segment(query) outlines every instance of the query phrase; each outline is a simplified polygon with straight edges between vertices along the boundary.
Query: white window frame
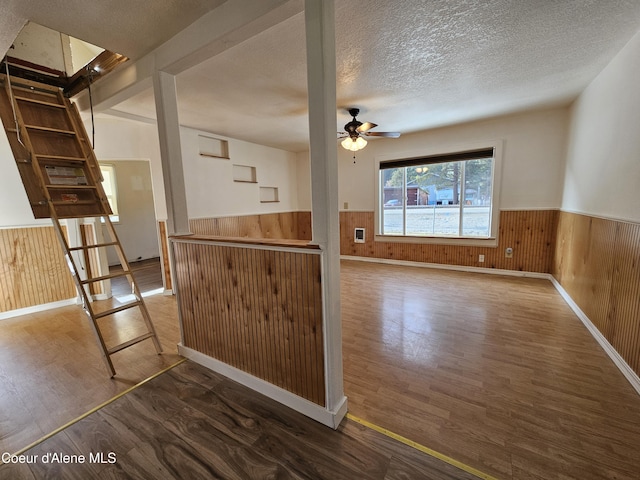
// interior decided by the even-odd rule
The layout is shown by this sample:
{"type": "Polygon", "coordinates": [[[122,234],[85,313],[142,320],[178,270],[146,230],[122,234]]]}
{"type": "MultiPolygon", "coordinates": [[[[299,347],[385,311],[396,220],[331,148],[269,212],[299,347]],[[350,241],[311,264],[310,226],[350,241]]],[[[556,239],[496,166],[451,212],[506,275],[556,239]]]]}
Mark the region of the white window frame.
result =
{"type": "Polygon", "coordinates": [[[503,141],[499,140],[487,141],[436,147],[428,146],[422,149],[375,156],[375,212],[374,217],[375,241],[386,242],[430,244],[497,247],[498,243],[499,222],[500,214],[500,196],[502,171],[503,141]],[[409,159],[484,149],[493,148],[494,152],[491,229],[489,237],[476,238],[470,237],[419,236],[415,235],[406,236],[400,235],[380,235],[382,193],[380,174],[380,164],[387,161],[409,159]]]}
{"type": "MultiPolygon", "coordinates": [[[[112,222],[116,223],[120,221],[118,206],[118,196],[117,181],[115,169],[115,165],[106,163],[99,163],[100,170],[103,177],[108,176],[110,177],[110,182],[112,186],[112,193],[113,194],[109,195],[105,192],[113,213],[109,216],[112,222]]],[[[101,221],[104,223],[104,220],[101,221]]]]}

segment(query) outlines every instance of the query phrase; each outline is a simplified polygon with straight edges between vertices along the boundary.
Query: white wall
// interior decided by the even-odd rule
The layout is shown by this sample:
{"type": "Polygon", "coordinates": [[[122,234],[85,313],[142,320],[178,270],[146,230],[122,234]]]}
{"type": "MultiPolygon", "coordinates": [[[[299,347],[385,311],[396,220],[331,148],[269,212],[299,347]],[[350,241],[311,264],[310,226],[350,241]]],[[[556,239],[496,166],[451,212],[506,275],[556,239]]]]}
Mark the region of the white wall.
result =
{"type": "MultiPolygon", "coordinates": [[[[109,117],[97,116],[95,120],[95,152],[98,159],[142,159],[149,160],[151,164],[156,213],[158,219],[166,219],[166,206],[164,200],[164,190],[156,126],[152,125],[109,117]]],[[[36,224],[49,224],[49,220],[34,220],[25,191],[20,178],[7,137],[3,130],[0,137],[0,227],[15,226],[24,226],[36,224]]],[[[90,137],[92,128],[89,119],[84,119],[85,126],[90,137]]]]}
{"type": "MultiPolygon", "coordinates": [[[[158,257],[160,256],[152,186],[149,162],[144,160],[120,160],[110,161],[106,160],[102,163],[113,165],[115,173],[119,220],[114,226],[128,261],[134,261],[158,257]]],[[[121,263],[114,249],[110,248],[107,252],[109,266],[121,263]]]]}
{"type": "MultiPolygon", "coordinates": [[[[469,142],[505,140],[502,178],[501,209],[528,209],[561,208],[566,133],[568,128],[569,110],[564,107],[513,115],[412,134],[406,134],[398,139],[378,139],[370,141],[365,149],[357,153],[355,165],[351,153],[338,146],[340,191],[339,204],[341,211],[347,201],[349,210],[374,210],[376,184],[375,157],[379,155],[401,154],[421,149],[444,150],[469,142]]],[[[197,134],[211,134],[182,127],[181,137],[189,213],[191,218],[303,210],[311,210],[308,152],[297,154],[228,138],[230,160],[222,160],[198,155],[197,134]],[[233,163],[257,167],[258,184],[235,183],[232,178],[233,163]],[[279,186],[280,202],[263,204],[259,202],[259,186],[279,186]]],[[[157,219],[167,219],[156,126],[110,117],[97,117],[96,122],[96,154],[99,159],[150,159],[157,219]]],[[[6,168],[6,175],[0,175],[0,225],[22,225],[34,222],[7,140],[0,138],[0,164],[6,168]]]]}
{"type": "MultiPolygon", "coordinates": [[[[504,149],[500,209],[560,209],[566,149],[566,134],[568,126],[568,108],[556,108],[506,116],[411,134],[402,135],[399,139],[374,139],[361,151],[356,153],[355,164],[352,154],[338,145],[339,165],[339,209],[373,211],[375,203],[375,190],[377,183],[375,160],[377,156],[396,156],[400,158],[418,151],[428,152],[432,154],[448,152],[465,145],[486,142],[490,146],[495,140],[504,140],[504,149]]],[[[299,154],[301,166],[308,162],[308,154],[299,154]]],[[[301,197],[301,209],[309,209],[308,199],[301,197]]],[[[305,178],[301,174],[301,182],[306,182],[305,178]]]]}
{"type": "Polygon", "coordinates": [[[0,227],[25,226],[40,224],[51,224],[50,220],[35,220],[25,191],[4,128],[0,133],[0,227]]]}
{"type": "MultiPolygon", "coordinates": [[[[95,124],[95,135],[94,152],[99,161],[115,165],[119,203],[120,222],[114,226],[129,261],[159,257],[159,248],[156,221],[166,219],[166,208],[157,130],[155,125],[103,115],[97,115],[94,120],[95,124]]],[[[107,250],[107,256],[109,265],[121,263],[112,248],[107,250]]],[[[90,118],[83,118],[85,127],[92,141],[92,127],[90,118]]]]}
{"type": "MultiPolygon", "coordinates": [[[[62,46],[63,38],[61,34],[56,31],[32,22],[25,25],[13,43],[14,48],[10,50],[9,55],[38,65],[42,65],[59,71],[66,72],[66,66],[62,46]]],[[[67,72],[69,74],[74,72],[67,72]]]]}
{"type": "Polygon", "coordinates": [[[297,157],[295,153],[215,135],[183,127],[181,131],[181,142],[189,218],[202,218],[218,216],[256,214],[293,211],[298,210],[297,157]],[[203,156],[199,155],[198,134],[228,140],[230,160],[203,156]],[[241,183],[233,181],[233,164],[257,167],[257,183],[241,183]],[[278,188],[279,203],[260,203],[259,186],[278,188]]]}
{"type": "MultiPolygon", "coordinates": [[[[158,220],[165,220],[167,216],[166,211],[166,206],[157,128],[155,124],[149,124],[127,120],[109,116],[101,115],[95,117],[95,140],[94,151],[99,161],[105,160],[109,161],[121,159],[125,160],[138,159],[148,160],[150,163],[153,193],[155,204],[155,215],[158,220]]],[[[90,138],[92,129],[90,119],[84,118],[84,124],[90,138]]]]}
{"type": "Polygon", "coordinates": [[[304,152],[299,152],[296,156],[296,163],[298,182],[297,180],[298,209],[301,211],[310,211],[312,206],[311,199],[311,176],[309,151],[304,152]]]}
{"type": "Polygon", "coordinates": [[[573,106],[571,128],[569,133],[568,150],[562,210],[640,223],[640,209],[638,205],[640,192],[640,31],[631,40],[583,92],[573,106]]]}

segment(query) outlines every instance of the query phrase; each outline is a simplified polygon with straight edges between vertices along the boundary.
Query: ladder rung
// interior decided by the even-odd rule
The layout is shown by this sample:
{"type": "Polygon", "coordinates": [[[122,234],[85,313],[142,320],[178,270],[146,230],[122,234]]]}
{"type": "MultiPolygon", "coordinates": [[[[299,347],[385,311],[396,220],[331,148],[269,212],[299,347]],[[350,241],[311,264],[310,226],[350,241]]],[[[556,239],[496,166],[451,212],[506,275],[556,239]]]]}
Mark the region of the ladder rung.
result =
{"type": "Polygon", "coordinates": [[[96,189],[97,187],[93,185],[77,185],[55,184],[47,184],[46,187],[50,189],[96,189]]]}
{"type": "MultiPolygon", "coordinates": [[[[108,215],[106,214],[95,213],[79,214],[76,211],[72,214],[58,213],[58,219],[68,219],[89,218],[93,218],[104,217],[108,215]]],[[[100,204],[95,201],[78,201],[74,203],[66,202],[57,202],[53,201],[54,205],[71,206],[81,204],[90,204],[99,206],[100,204]]]]}
{"type": "MultiPolygon", "coordinates": [[[[0,74],[0,85],[15,101],[17,125],[7,125],[5,130],[13,144],[22,137],[25,141],[16,160],[22,173],[28,175],[22,179],[25,186],[34,185],[34,192],[27,191],[34,213],[38,216],[51,218],[73,275],[74,281],[97,338],[103,358],[112,377],[116,374],[109,356],[147,339],[152,339],[157,352],[161,354],[162,348],[134,276],[139,274],[126,261],[122,247],[111,225],[111,210],[100,183],[102,178],[97,160],[76,107],[66,99],[61,89],[46,86],[27,80],[13,79],[0,74]],[[114,346],[107,345],[100,327],[100,319],[134,308],[139,308],[139,315],[146,328],[131,333],[124,338],[136,337],[114,346]],[[101,218],[109,228],[110,237],[94,241],[91,245],[69,246],[60,219],[101,218]],[[96,249],[114,246],[123,260],[123,269],[100,272],[87,267],[86,279],[81,279],[77,256],[71,253],[80,251],[86,261],[88,253],[98,253],[96,249]],[[85,286],[118,278],[125,277],[132,288],[132,300],[110,303],[91,303],[94,292],[85,286]],[[20,112],[20,108],[30,115],[26,123],[20,112]]],[[[122,332],[116,321],[112,327],[122,332]]],[[[122,339],[113,339],[112,343],[119,343],[122,339]]],[[[6,98],[0,102],[6,107],[6,98]]]]}
{"type": "Polygon", "coordinates": [[[65,130],[47,127],[34,125],[25,125],[25,128],[33,130],[36,130],[49,133],[56,133],[70,135],[76,135],[75,131],[69,130],[65,130]]]}
{"type": "Polygon", "coordinates": [[[66,107],[65,105],[57,103],[49,102],[45,101],[16,95],[16,96],[13,97],[17,100],[36,104],[51,107],[65,109],[66,107]]]}
{"type": "Polygon", "coordinates": [[[59,88],[54,86],[47,85],[37,82],[32,81],[25,79],[20,78],[12,77],[11,83],[11,87],[13,91],[22,91],[30,93],[34,93],[34,90],[42,94],[58,98],[59,88]]]}
{"type": "Polygon", "coordinates": [[[97,277],[93,277],[89,279],[84,280],[80,280],[80,283],[84,285],[86,284],[95,283],[113,278],[122,277],[122,276],[131,275],[131,271],[130,270],[128,271],[124,271],[106,275],[97,277]]]}
{"type": "Polygon", "coordinates": [[[131,303],[123,305],[98,313],[94,313],[93,317],[96,319],[102,318],[125,310],[139,306],[141,303],[140,301],[136,301],[131,303]]]}
{"type": "MultiPolygon", "coordinates": [[[[52,202],[53,205],[65,206],[82,205],[97,205],[100,203],[95,200],[78,200],[73,202],[58,200],[52,202]]],[[[58,215],[59,218],[80,218],[83,216],[74,215],[66,216],[62,216],[58,215]]],[[[96,215],[90,214],[92,215],[84,215],[91,217],[96,215]]]]}
{"type": "Polygon", "coordinates": [[[153,333],[149,332],[139,336],[133,339],[108,349],[107,352],[110,355],[142,341],[152,337],[153,333]]]}
{"type": "Polygon", "coordinates": [[[82,157],[76,157],[62,156],[50,155],[36,154],[35,156],[39,159],[44,159],[52,161],[76,162],[86,162],[86,159],[82,157]]]}
{"type": "Polygon", "coordinates": [[[103,247],[112,246],[118,245],[118,242],[109,242],[111,243],[106,243],[90,245],[74,247],[70,247],[68,251],[88,250],[90,249],[103,247]]]}

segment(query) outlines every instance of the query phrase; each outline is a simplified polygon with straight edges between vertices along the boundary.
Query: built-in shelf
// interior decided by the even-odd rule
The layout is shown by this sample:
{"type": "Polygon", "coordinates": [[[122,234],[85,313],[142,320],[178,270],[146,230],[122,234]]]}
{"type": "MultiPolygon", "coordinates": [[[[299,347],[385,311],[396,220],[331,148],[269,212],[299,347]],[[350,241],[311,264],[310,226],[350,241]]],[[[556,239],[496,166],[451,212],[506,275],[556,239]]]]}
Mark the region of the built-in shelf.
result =
{"type": "Polygon", "coordinates": [[[278,193],[278,187],[260,187],[260,203],[272,203],[279,202],[278,193]]]}
{"type": "Polygon", "coordinates": [[[257,183],[257,176],[256,167],[252,166],[240,165],[233,164],[233,182],[252,183],[257,183]]]}
{"type": "Polygon", "coordinates": [[[199,154],[202,156],[223,159],[229,159],[228,141],[208,136],[198,135],[198,142],[199,154]]]}

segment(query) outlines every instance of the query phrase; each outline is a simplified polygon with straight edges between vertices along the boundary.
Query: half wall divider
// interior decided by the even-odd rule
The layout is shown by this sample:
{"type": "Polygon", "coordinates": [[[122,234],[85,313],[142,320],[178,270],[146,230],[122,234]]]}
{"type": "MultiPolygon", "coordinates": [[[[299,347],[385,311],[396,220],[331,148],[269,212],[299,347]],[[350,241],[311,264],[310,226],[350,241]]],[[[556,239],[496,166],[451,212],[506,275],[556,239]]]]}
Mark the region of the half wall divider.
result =
{"type": "Polygon", "coordinates": [[[197,235],[171,237],[182,339],[178,349],[182,355],[204,365],[256,390],[335,429],[346,412],[346,401],[334,412],[326,408],[325,341],[323,333],[323,305],[322,250],[307,240],[277,240],[197,235]]]}

